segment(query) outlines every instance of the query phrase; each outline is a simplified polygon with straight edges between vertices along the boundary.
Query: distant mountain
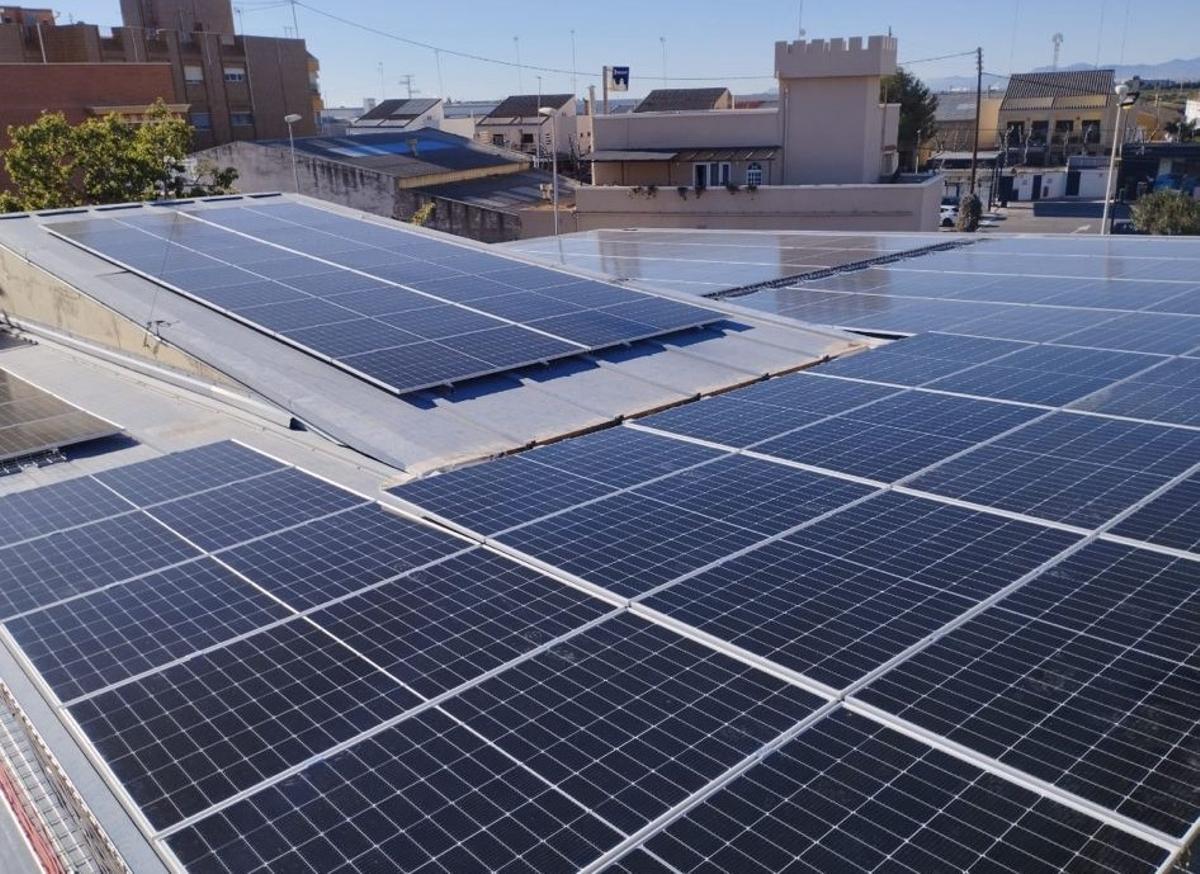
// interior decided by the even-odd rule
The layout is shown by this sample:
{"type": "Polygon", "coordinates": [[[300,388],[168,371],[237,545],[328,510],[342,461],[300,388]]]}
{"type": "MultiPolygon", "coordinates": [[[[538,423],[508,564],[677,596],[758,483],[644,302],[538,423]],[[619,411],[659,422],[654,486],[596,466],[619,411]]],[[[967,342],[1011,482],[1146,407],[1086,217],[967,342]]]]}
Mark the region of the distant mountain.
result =
{"type": "MultiPolygon", "coordinates": [[[[1145,80],[1161,79],[1191,81],[1200,80],[1200,56],[1188,59],[1176,59],[1154,64],[1100,65],[1115,68],[1117,81],[1123,81],[1137,76],[1145,80]]],[[[926,78],[924,84],[936,91],[974,90],[976,82],[975,77],[967,75],[926,78]]],[[[984,87],[1004,89],[1005,79],[984,75],[984,87]]],[[[1060,66],[1058,70],[1069,71],[1093,69],[1093,64],[1076,63],[1070,65],[1060,66]]],[[[1050,72],[1053,68],[1046,66],[1036,68],[1030,72],[1050,72]]]]}

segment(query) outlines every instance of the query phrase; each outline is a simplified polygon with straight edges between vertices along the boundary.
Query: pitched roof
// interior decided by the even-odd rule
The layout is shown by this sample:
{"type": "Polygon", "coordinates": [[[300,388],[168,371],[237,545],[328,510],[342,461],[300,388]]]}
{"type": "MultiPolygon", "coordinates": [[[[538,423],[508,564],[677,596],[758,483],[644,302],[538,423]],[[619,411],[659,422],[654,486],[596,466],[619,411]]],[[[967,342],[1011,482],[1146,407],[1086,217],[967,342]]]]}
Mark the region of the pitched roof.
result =
{"type": "Polygon", "coordinates": [[[493,121],[517,118],[529,118],[537,116],[539,108],[547,108],[560,109],[576,98],[571,94],[546,94],[540,95],[513,95],[506,98],[484,118],[493,121]]]}
{"type": "Polygon", "coordinates": [[[633,112],[653,112],[711,110],[726,96],[731,96],[728,88],[714,87],[715,88],[654,89],[639,103],[633,112]]]}
{"type": "Polygon", "coordinates": [[[1114,69],[1092,69],[1083,70],[1017,74],[1010,77],[1001,110],[1011,108],[1014,101],[1038,100],[1047,101],[1055,107],[1065,107],[1079,103],[1094,104],[1094,100],[1087,99],[1097,97],[1112,98],[1114,93],[1114,69]]]}
{"type": "Polygon", "coordinates": [[[369,111],[358,118],[355,122],[376,121],[400,121],[413,119],[427,112],[436,106],[440,98],[428,99],[389,99],[381,102],[369,111]]]}

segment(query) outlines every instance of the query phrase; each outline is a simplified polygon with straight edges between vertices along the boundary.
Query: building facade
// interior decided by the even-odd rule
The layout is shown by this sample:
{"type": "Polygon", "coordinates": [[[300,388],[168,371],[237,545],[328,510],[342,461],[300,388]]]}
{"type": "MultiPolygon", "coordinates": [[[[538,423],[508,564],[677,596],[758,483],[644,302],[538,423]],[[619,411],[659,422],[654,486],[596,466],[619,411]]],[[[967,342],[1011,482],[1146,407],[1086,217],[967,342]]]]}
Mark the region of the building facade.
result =
{"type": "Polygon", "coordinates": [[[475,123],[475,137],[478,141],[493,146],[518,150],[532,155],[549,157],[556,142],[559,155],[579,157],[592,151],[592,128],[590,116],[577,116],[576,97],[569,94],[511,95],[475,123]],[[553,110],[553,115],[548,117],[540,112],[544,109],[553,110]]]}
{"type": "MultiPolygon", "coordinates": [[[[298,136],[317,133],[321,106],[318,62],[308,52],[304,40],[234,35],[232,8],[228,0],[122,0],[123,25],[107,33],[94,24],[57,24],[51,11],[0,6],[0,64],[38,66],[58,64],[112,65],[102,78],[110,84],[118,78],[143,76],[139,64],[167,65],[169,82],[156,78],[125,88],[148,98],[147,103],[161,97],[166,103],[184,107],[195,130],[195,145],[199,149],[226,142],[287,136],[284,115],[297,114],[302,118],[294,127],[298,136]]],[[[41,112],[71,109],[70,96],[40,89],[34,91],[41,112]]],[[[29,98],[0,87],[0,112],[19,99],[29,98]]]]}

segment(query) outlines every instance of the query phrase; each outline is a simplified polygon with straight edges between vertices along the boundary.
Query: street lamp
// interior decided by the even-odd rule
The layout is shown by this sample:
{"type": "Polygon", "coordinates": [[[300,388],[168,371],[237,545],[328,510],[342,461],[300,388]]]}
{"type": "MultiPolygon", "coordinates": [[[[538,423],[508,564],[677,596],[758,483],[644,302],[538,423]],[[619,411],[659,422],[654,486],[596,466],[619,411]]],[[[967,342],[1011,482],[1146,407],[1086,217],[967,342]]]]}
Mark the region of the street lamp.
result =
{"type": "Polygon", "coordinates": [[[303,116],[293,113],[284,116],[283,120],[288,126],[290,149],[295,189],[296,193],[300,193],[300,190],[294,142],[293,128],[293,124],[301,120],[303,116]]]}
{"type": "Polygon", "coordinates": [[[1121,118],[1122,110],[1131,106],[1136,102],[1138,95],[1137,91],[1131,94],[1128,84],[1122,83],[1116,86],[1115,92],[1118,99],[1106,186],[1106,194],[1102,218],[1101,235],[1110,235],[1109,217],[1112,200],[1115,193],[1113,189],[1115,163],[1119,137],[1123,141],[1123,130],[1121,126],[1121,118]]]}
{"type": "Polygon", "coordinates": [[[557,154],[556,124],[555,122],[556,110],[551,107],[541,107],[538,111],[539,115],[543,116],[550,120],[552,137],[552,195],[554,236],[559,236],[559,204],[557,154]]]}

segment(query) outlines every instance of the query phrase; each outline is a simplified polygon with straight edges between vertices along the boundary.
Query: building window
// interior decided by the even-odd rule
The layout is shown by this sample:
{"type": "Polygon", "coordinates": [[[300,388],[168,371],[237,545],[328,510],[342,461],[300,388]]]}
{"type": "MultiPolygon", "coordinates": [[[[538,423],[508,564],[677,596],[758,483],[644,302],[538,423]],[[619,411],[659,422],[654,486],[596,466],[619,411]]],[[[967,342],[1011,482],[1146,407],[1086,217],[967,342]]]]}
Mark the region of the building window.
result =
{"type": "Polygon", "coordinates": [[[751,185],[758,186],[763,184],[763,170],[761,164],[756,162],[751,164],[747,167],[746,176],[746,184],[751,185]]]}
{"type": "Polygon", "coordinates": [[[1088,144],[1098,144],[1100,140],[1101,123],[1100,120],[1084,120],[1082,123],[1083,141],[1088,144]]]}
{"type": "Polygon", "coordinates": [[[505,139],[503,134],[491,134],[491,143],[495,146],[505,146],[505,139]]]}
{"type": "Polygon", "coordinates": [[[212,126],[211,119],[211,114],[207,112],[192,112],[189,117],[191,125],[197,130],[211,130],[212,126]]]}
{"type": "Polygon", "coordinates": [[[184,65],[184,73],[185,83],[189,85],[198,85],[203,83],[204,79],[202,66],[197,65],[184,65]]]}
{"type": "Polygon", "coordinates": [[[534,145],[534,134],[530,133],[521,133],[520,138],[521,145],[530,146],[534,145]]]}
{"type": "Polygon", "coordinates": [[[232,126],[239,127],[253,126],[254,122],[252,113],[248,112],[230,112],[230,121],[232,126]]]}
{"type": "Polygon", "coordinates": [[[730,162],[706,162],[694,164],[694,173],[695,187],[700,188],[716,187],[730,183],[730,162]]]}
{"type": "Polygon", "coordinates": [[[246,81],[246,73],[244,67],[226,66],[224,69],[224,80],[227,82],[237,83],[246,81]]]}

